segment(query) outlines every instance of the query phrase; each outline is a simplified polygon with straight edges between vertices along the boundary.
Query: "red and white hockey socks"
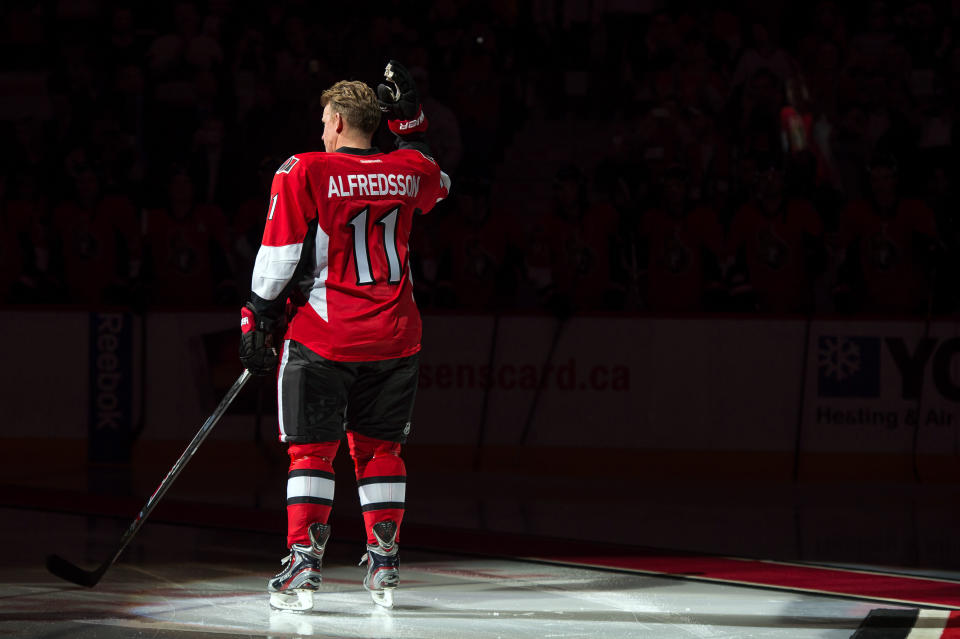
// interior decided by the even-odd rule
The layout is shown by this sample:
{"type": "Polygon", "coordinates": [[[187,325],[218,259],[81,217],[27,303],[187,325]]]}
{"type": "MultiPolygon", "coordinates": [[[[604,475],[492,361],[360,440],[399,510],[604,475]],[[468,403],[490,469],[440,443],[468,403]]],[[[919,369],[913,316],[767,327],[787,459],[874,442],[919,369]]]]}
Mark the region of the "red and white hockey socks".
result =
{"type": "Polygon", "coordinates": [[[406,475],[405,464],[400,456],[401,444],[368,437],[348,430],[347,437],[351,454],[355,466],[359,495],[367,536],[367,544],[376,545],[377,540],[373,533],[373,526],[381,521],[393,520],[399,528],[404,514],[406,475]]]}
{"type": "Polygon", "coordinates": [[[334,493],[334,474],[333,463],[340,441],[327,442],[306,444],[289,444],[288,453],[291,459],[287,481],[287,506],[288,526],[287,543],[289,548],[293,543],[309,545],[311,543],[307,532],[308,526],[314,522],[327,523],[333,503],[334,493]]]}

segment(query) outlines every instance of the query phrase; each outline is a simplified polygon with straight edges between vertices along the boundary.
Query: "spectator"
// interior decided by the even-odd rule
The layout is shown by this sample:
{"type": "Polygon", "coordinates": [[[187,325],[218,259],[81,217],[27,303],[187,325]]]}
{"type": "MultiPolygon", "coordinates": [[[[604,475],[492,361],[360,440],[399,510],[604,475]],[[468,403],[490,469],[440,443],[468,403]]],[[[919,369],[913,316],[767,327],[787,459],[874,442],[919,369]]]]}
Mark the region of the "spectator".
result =
{"type": "Polygon", "coordinates": [[[905,198],[900,195],[898,162],[891,154],[878,153],[871,160],[868,173],[869,196],[850,203],[842,213],[839,241],[846,253],[846,284],[851,293],[853,307],[870,312],[902,314],[925,312],[929,301],[930,289],[928,277],[932,247],[936,240],[936,229],[933,213],[921,200],[905,198]]]}
{"type": "Polygon", "coordinates": [[[218,66],[223,57],[218,43],[200,30],[201,19],[193,2],[178,2],[173,9],[173,29],[155,38],[148,47],[146,57],[152,89],[148,119],[151,123],[149,144],[153,149],[157,165],[162,166],[182,160],[184,150],[192,146],[191,135],[197,123],[198,109],[203,117],[216,108],[216,80],[208,73],[218,66]]]}
{"type": "Polygon", "coordinates": [[[247,273],[252,271],[263,233],[267,212],[265,203],[269,202],[271,185],[277,168],[282,165],[284,159],[269,155],[265,155],[258,164],[256,188],[250,190],[236,209],[236,213],[230,221],[229,232],[227,244],[231,257],[230,261],[233,265],[235,273],[247,273]]]}
{"type": "Polygon", "coordinates": [[[557,172],[554,182],[554,206],[544,224],[548,246],[553,294],[546,305],[556,312],[566,312],[573,309],[590,311],[608,309],[614,305],[614,297],[610,274],[610,249],[616,222],[616,211],[608,204],[590,202],[587,180],[576,165],[566,165],[557,172]]]}
{"type": "Polygon", "coordinates": [[[490,32],[485,35],[476,35],[466,47],[460,60],[458,72],[453,80],[455,101],[453,107],[459,118],[464,145],[472,150],[464,159],[467,166],[462,167],[463,172],[488,177],[493,161],[500,149],[502,92],[501,79],[494,53],[495,43],[490,32]]]}
{"type": "Polygon", "coordinates": [[[235,177],[244,173],[238,162],[238,150],[228,146],[229,136],[226,135],[224,122],[219,116],[210,116],[205,119],[195,133],[193,147],[188,162],[188,168],[194,187],[197,201],[204,204],[214,204],[225,209],[232,209],[237,204],[239,187],[234,183],[235,177]]]}
{"type": "Polygon", "coordinates": [[[746,154],[759,153],[770,154],[782,147],[779,119],[781,109],[784,104],[784,84],[773,72],[766,68],[760,68],[753,75],[743,88],[737,111],[738,127],[743,139],[740,146],[746,154]]]}
{"type": "Polygon", "coordinates": [[[240,26],[242,33],[237,43],[232,62],[232,82],[237,103],[237,120],[243,121],[246,115],[254,106],[256,98],[257,79],[267,73],[267,64],[263,34],[253,25],[240,26]]]}
{"type": "MultiPolygon", "coordinates": [[[[773,156],[762,156],[756,165],[760,179],[756,196],[741,207],[734,216],[729,233],[727,254],[735,260],[737,271],[745,273],[753,296],[753,306],[763,312],[788,313],[812,311],[813,296],[812,283],[823,254],[823,229],[821,219],[809,201],[801,198],[789,198],[784,190],[784,172],[773,156]]],[[[738,291],[742,299],[743,290],[738,291]]]]}
{"type": "MultiPolygon", "coordinates": [[[[455,289],[451,260],[453,249],[450,245],[452,221],[443,211],[436,211],[427,217],[414,218],[414,232],[411,237],[410,256],[415,298],[421,308],[453,309],[457,307],[459,297],[455,289]]],[[[458,181],[458,193],[462,183],[458,181]]]]}
{"type": "MultiPolygon", "coordinates": [[[[226,282],[250,257],[245,235],[257,236],[264,214],[258,179],[250,169],[268,154],[278,162],[319,139],[313,123],[315,88],[329,85],[334,73],[372,78],[382,64],[377,45],[396,46],[419,75],[431,124],[428,136],[442,165],[527,198],[510,213],[494,199],[485,217],[486,194],[465,193],[423,220],[412,262],[418,296],[424,305],[464,306],[478,299],[446,294],[476,253],[459,244],[469,239],[516,277],[510,303],[539,307],[558,292],[581,298],[577,263],[606,265],[619,299],[580,299],[581,308],[638,308],[657,274],[645,270],[658,260],[641,240],[665,206],[648,211],[648,184],[659,184],[674,163],[687,167],[684,226],[707,204],[726,227],[737,213],[763,209],[756,194],[770,190],[768,171],[758,178],[756,159],[787,151],[778,187],[785,202],[809,200],[828,233],[853,228],[856,208],[877,199],[860,175],[874,153],[888,150],[900,159],[896,179],[901,207],[925,197],[936,212],[944,246],[952,247],[951,160],[926,170],[930,155],[951,154],[960,102],[960,49],[953,40],[950,8],[930,0],[871,0],[857,5],[821,0],[803,9],[759,3],[748,5],[700,5],[651,11],[635,3],[498,3],[486,8],[460,3],[427,2],[416,20],[388,7],[372,22],[361,12],[337,12],[338,30],[330,31],[327,10],[314,3],[274,3],[242,12],[227,2],[180,1],[170,6],[70,2],[35,11],[17,5],[1,11],[3,44],[20,81],[32,87],[21,102],[6,100],[7,188],[0,196],[0,205],[19,252],[14,300],[64,300],[62,259],[53,230],[47,198],[60,207],[85,207],[74,194],[89,169],[96,176],[95,212],[109,193],[126,193],[129,203],[167,211],[165,176],[163,166],[184,165],[196,194],[189,220],[212,204],[210,221],[230,217],[230,231],[210,260],[211,278],[226,282]],[[557,214],[561,192],[538,193],[539,182],[570,161],[594,175],[620,220],[616,230],[596,201],[585,200],[606,230],[589,229],[589,213],[557,214]],[[486,246],[506,214],[512,228],[501,248],[486,246]],[[536,165],[498,162],[535,148],[536,165]],[[362,36],[376,45],[360,52],[347,45],[362,36]],[[83,158],[84,172],[63,166],[62,158],[83,158]],[[556,61],[572,55],[581,62],[558,66],[556,61]],[[429,84],[450,91],[430,96],[429,84]],[[581,141],[580,127],[598,134],[581,141]],[[585,75],[587,59],[601,65],[585,75]]],[[[879,279],[869,296],[855,241],[840,282],[861,294],[843,294],[841,308],[867,308],[892,278],[879,279]]],[[[830,272],[818,280],[818,308],[829,308],[830,272]]],[[[936,308],[951,308],[950,295],[937,293],[936,308]]],[[[213,301],[214,283],[203,287],[205,303],[213,301]]],[[[731,273],[746,275],[746,255],[731,273]]],[[[150,229],[169,230],[152,214],[150,229]]],[[[949,277],[938,271],[938,290],[949,277]]],[[[149,237],[156,248],[167,241],[149,237]]]]}
{"type": "Polygon", "coordinates": [[[768,25],[756,22],[751,25],[750,31],[752,43],[743,53],[733,73],[732,86],[737,87],[743,85],[759,71],[764,69],[771,73],[781,84],[795,73],[796,64],[790,55],[778,45],[768,25]]]}
{"type": "Polygon", "coordinates": [[[216,22],[203,23],[201,31],[201,20],[194,2],[177,2],[173,9],[174,29],[154,39],[146,52],[151,68],[157,71],[175,73],[185,65],[197,69],[211,69],[222,63],[224,55],[216,36],[216,22]]]}
{"type": "Polygon", "coordinates": [[[841,49],[837,43],[827,40],[818,43],[815,53],[811,62],[804,70],[803,76],[807,79],[807,84],[812,101],[828,119],[835,120],[838,115],[838,106],[843,59],[841,49]]]}
{"type": "Polygon", "coordinates": [[[135,26],[135,17],[132,8],[128,6],[118,6],[113,8],[110,23],[110,30],[106,40],[104,56],[108,74],[112,73],[117,69],[130,65],[139,66],[143,61],[146,52],[144,44],[138,35],[135,26]]]}
{"type": "Polygon", "coordinates": [[[120,180],[126,181],[131,189],[138,189],[142,187],[146,175],[147,153],[145,133],[146,122],[145,117],[145,79],[143,69],[135,64],[128,64],[117,68],[113,80],[113,95],[110,101],[110,108],[105,111],[113,121],[124,141],[125,151],[129,154],[128,163],[120,180]]]}
{"type": "Polygon", "coordinates": [[[450,277],[457,307],[470,310],[479,311],[502,308],[514,289],[511,273],[504,269],[506,242],[511,225],[489,207],[489,187],[484,181],[466,179],[459,184],[454,207],[446,214],[448,230],[444,235],[449,252],[446,260],[449,265],[450,277]]]}
{"type": "Polygon", "coordinates": [[[934,246],[934,254],[930,274],[934,288],[934,311],[939,312],[954,312],[960,309],[960,292],[955,285],[960,279],[960,215],[958,209],[957,191],[955,186],[956,174],[956,167],[952,160],[952,149],[946,146],[928,154],[925,164],[925,172],[928,177],[925,187],[925,202],[934,215],[938,239],[934,246]]]}
{"type": "Polygon", "coordinates": [[[53,212],[53,227],[60,273],[66,285],[68,299],[75,303],[90,305],[123,303],[128,302],[134,280],[139,273],[141,246],[138,216],[132,203],[126,196],[115,194],[102,194],[99,176],[88,166],[81,162],[75,168],[73,197],[60,203],[53,212]]]}
{"type": "Polygon", "coordinates": [[[865,29],[850,40],[850,59],[855,60],[879,60],[895,38],[892,29],[893,20],[890,14],[888,0],[875,0],[870,2],[864,17],[865,29]]]}
{"type": "Polygon", "coordinates": [[[653,70],[665,70],[673,67],[683,43],[673,17],[667,11],[661,11],[653,15],[648,26],[643,43],[644,49],[645,66],[653,70]]]}
{"type": "Polygon", "coordinates": [[[91,165],[96,167],[105,192],[125,191],[141,177],[138,171],[138,157],[137,150],[134,146],[134,139],[123,131],[117,118],[106,114],[91,121],[87,145],[84,152],[88,154],[91,165]]]}
{"type": "Polygon", "coordinates": [[[39,190],[39,181],[35,174],[28,171],[13,173],[12,179],[3,182],[11,187],[4,189],[5,200],[4,215],[8,243],[5,247],[12,251],[9,263],[18,267],[10,293],[10,300],[17,303],[39,303],[63,300],[62,283],[56,280],[51,269],[51,247],[52,243],[48,203],[43,191],[39,190]]]}
{"type": "Polygon", "coordinates": [[[723,253],[724,233],[716,214],[712,209],[692,202],[688,196],[690,187],[688,174],[682,167],[675,165],[667,169],[662,188],[661,206],[650,209],[644,214],[642,238],[647,246],[638,250],[648,258],[646,296],[646,308],[657,311],[688,311],[717,310],[720,305],[719,294],[721,286],[720,257],[723,253]]]}
{"type": "Polygon", "coordinates": [[[869,154],[858,166],[863,166],[871,155],[879,151],[892,153],[899,157],[907,157],[913,149],[913,138],[907,113],[903,109],[903,105],[898,103],[901,98],[908,95],[907,88],[898,83],[898,79],[884,66],[878,65],[861,69],[856,77],[857,102],[863,110],[863,132],[869,154]]]}
{"type": "Polygon", "coordinates": [[[226,259],[226,221],[220,208],[212,204],[198,204],[195,199],[193,182],[185,172],[177,171],[170,177],[165,205],[149,212],[147,225],[150,245],[151,269],[151,300],[158,305],[180,305],[207,306],[214,302],[234,304],[237,296],[226,259]]]}
{"type": "Polygon", "coordinates": [[[16,164],[22,169],[32,172],[41,173],[50,169],[53,161],[49,154],[49,150],[44,135],[42,122],[34,118],[23,118],[13,124],[13,134],[10,146],[8,147],[11,160],[16,157],[16,164]]]}
{"type": "Polygon", "coordinates": [[[906,47],[915,69],[922,69],[926,74],[935,64],[937,57],[943,53],[945,38],[949,38],[945,31],[946,27],[945,23],[939,20],[933,4],[927,0],[908,0],[904,5],[901,39],[906,47]]]}

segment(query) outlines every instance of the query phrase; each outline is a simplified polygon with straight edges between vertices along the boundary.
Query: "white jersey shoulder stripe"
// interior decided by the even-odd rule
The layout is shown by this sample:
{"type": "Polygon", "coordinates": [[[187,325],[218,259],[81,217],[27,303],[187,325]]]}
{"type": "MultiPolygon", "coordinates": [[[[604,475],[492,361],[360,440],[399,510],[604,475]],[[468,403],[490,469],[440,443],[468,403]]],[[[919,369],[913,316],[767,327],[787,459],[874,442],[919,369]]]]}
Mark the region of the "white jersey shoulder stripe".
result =
{"type": "MultiPolygon", "coordinates": [[[[446,195],[448,195],[451,188],[452,183],[450,178],[448,174],[441,170],[440,173],[441,186],[446,190],[446,195]]],[[[445,196],[437,197],[437,202],[443,200],[445,196]]]]}
{"type": "Polygon", "coordinates": [[[275,300],[293,275],[300,258],[302,249],[302,243],[280,246],[273,246],[261,245],[255,261],[251,286],[251,290],[260,297],[267,300],[275,300]]]}

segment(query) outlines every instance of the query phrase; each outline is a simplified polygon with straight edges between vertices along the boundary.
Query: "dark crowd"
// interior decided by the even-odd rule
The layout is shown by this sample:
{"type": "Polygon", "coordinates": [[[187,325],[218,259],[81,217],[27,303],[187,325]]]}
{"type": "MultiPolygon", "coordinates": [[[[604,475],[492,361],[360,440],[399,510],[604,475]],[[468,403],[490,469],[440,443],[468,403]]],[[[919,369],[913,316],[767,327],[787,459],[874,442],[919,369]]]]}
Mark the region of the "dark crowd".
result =
{"type": "MultiPolygon", "coordinates": [[[[660,0],[501,0],[489,3],[424,1],[366,3],[198,1],[130,4],[93,0],[9,1],[0,8],[0,135],[5,153],[0,176],[0,301],[6,304],[75,304],[87,307],[179,308],[234,307],[246,299],[274,172],[291,153],[322,149],[319,93],[341,78],[379,83],[387,59],[400,59],[417,78],[435,157],[454,181],[451,197],[415,224],[411,245],[416,298],[421,308],[476,311],[637,312],[860,313],[919,316],[960,311],[960,218],[957,213],[955,136],[960,96],[960,1],[849,2],[667,2],[660,0]]],[[[387,151],[393,143],[384,123],[374,142],[387,151]]]]}

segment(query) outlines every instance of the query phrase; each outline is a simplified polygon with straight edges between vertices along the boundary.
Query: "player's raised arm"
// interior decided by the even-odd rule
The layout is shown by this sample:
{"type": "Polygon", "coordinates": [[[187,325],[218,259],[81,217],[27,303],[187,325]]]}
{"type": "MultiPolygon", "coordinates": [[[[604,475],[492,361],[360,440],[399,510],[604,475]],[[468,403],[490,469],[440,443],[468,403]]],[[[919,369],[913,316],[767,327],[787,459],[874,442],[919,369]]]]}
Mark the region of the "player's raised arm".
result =
{"type": "Polygon", "coordinates": [[[310,217],[315,214],[316,206],[307,182],[306,172],[297,156],[292,156],[277,170],[272,184],[263,239],[255,261],[252,278],[250,300],[241,311],[241,324],[242,334],[240,356],[243,365],[254,374],[272,374],[276,367],[278,358],[276,347],[279,338],[286,299],[284,293],[294,274],[300,259],[310,217]]]}
{"type": "Polygon", "coordinates": [[[428,127],[428,120],[422,108],[414,80],[407,69],[395,60],[390,60],[385,68],[384,77],[388,84],[380,83],[377,88],[378,102],[381,110],[386,114],[389,128],[396,137],[397,149],[414,149],[430,156],[430,149],[424,135],[428,127]]]}
{"type": "Polygon", "coordinates": [[[389,128],[395,135],[397,148],[417,151],[425,156],[425,160],[434,165],[426,174],[426,181],[422,190],[418,210],[422,213],[426,213],[449,194],[451,183],[449,176],[437,167],[424,134],[428,127],[428,120],[422,108],[415,82],[407,69],[395,60],[390,60],[385,68],[384,77],[388,84],[380,83],[377,88],[378,102],[381,110],[387,115],[389,128]]]}

